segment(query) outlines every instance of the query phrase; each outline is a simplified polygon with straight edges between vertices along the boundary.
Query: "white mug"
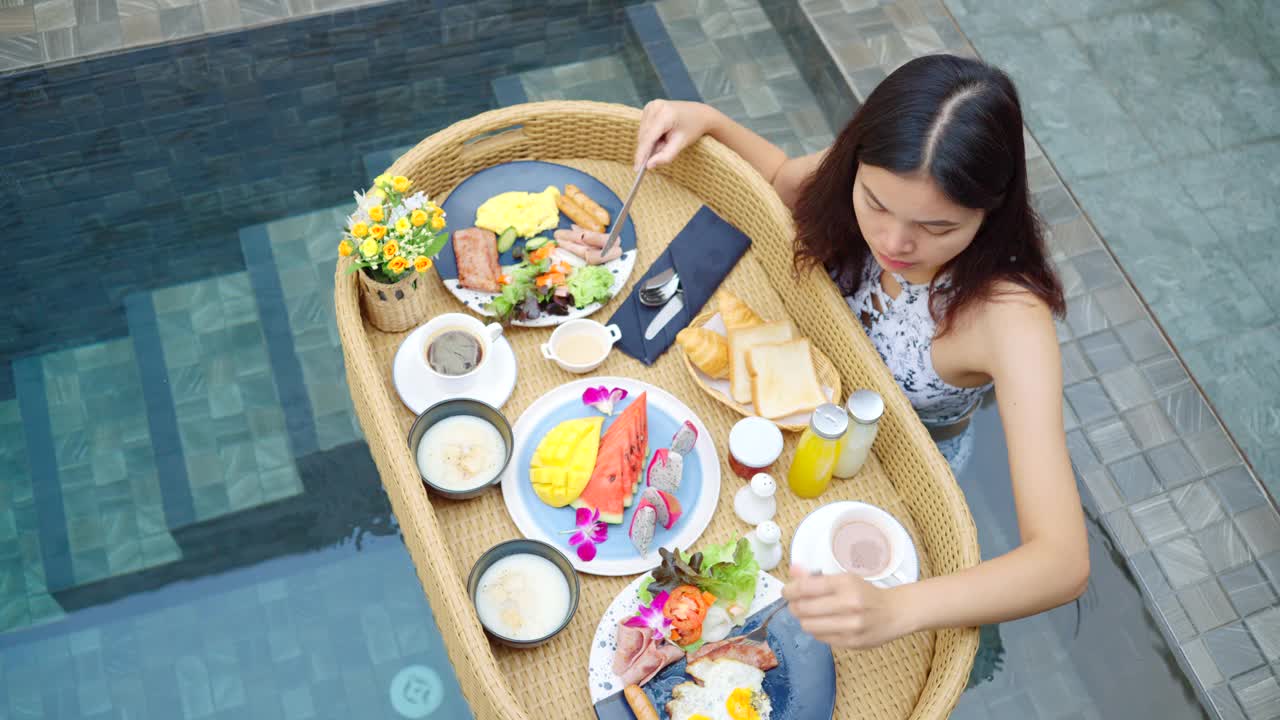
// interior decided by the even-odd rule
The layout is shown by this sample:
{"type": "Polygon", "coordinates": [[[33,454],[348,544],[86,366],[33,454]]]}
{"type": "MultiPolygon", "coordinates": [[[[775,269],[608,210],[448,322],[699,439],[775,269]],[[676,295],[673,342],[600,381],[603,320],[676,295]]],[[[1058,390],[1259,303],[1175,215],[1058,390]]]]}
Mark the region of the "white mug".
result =
{"type": "Polygon", "coordinates": [[[503,335],[503,327],[497,323],[485,324],[470,315],[459,313],[446,313],[434,317],[423,326],[422,340],[419,349],[418,358],[423,367],[442,384],[453,389],[459,389],[469,386],[490,360],[493,350],[493,344],[503,335]],[[427,350],[430,343],[440,335],[450,330],[458,330],[466,332],[479,341],[481,348],[481,357],[475,368],[465,374],[457,375],[447,375],[436,371],[427,360],[427,350]]]}
{"type": "Polygon", "coordinates": [[[602,364],[609,354],[613,346],[621,337],[621,331],[617,325],[605,326],[593,320],[581,318],[568,321],[560,325],[552,334],[548,342],[543,344],[540,348],[544,358],[555,362],[563,369],[571,373],[580,374],[590,372],[602,364]],[[558,356],[556,352],[557,343],[568,337],[580,334],[591,335],[598,338],[602,343],[604,350],[599,358],[583,363],[571,363],[558,356]]]}
{"type": "Polygon", "coordinates": [[[828,557],[825,570],[829,573],[851,572],[840,565],[834,554],[834,541],[837,530],[843,525],[852,521],[862,521],[874,526],[882,531],[889,541],[890,559],[883,571],[873,576],[863,576],[865,580],[881,587],[892,587],[912,581],[905,560],[913,544],[909,534],[899,521],[891,514],[876,506],[860,503],[840,513],[831,524],[825,549],[828,557]]]}

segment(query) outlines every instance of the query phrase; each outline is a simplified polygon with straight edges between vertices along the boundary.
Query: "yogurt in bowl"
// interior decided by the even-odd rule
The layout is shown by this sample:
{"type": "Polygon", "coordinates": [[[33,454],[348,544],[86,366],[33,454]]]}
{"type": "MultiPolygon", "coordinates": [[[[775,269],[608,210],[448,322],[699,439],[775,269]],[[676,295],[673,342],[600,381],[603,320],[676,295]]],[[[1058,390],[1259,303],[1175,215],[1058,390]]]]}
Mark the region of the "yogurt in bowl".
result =
{"type": "Polygon", "coordinates": [[[498,482],[513,453],[513,437],[510,425],[502,413],[484,402],[467,398],[456,398],[436,403],[419,415],[409,432],[408,444],[425,485],[435,493],[453,499],[472,498],[498,482]]]}
{"type": "Polygon", "coordinates": [[[580,589],[578,576],[566,557],[553,547],[541,541],[523,539],[504,542],[489,549],[477,561],[468,578],[468,590],[482,626],[491,637],[503,644],[518,648],[534,647],[548,641],[566,627],[576,612],[580,589]]]}

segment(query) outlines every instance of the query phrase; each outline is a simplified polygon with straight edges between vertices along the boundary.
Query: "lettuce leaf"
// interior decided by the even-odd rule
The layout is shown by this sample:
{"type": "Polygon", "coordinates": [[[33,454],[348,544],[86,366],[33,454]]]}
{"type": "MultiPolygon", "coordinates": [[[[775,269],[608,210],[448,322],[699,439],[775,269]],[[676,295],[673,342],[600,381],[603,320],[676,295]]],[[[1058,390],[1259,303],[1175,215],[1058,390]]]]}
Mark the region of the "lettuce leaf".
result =
{"type": "Polygon", "coordinates": [[[718,598],[736,603],[744,608],[749,608],[754,597],[759,571],[759,566],[746,539],[742,537],[739,541],[704,547],[701,577],[697,585],[702,589],[713,594],[718,598]]]}
{"type": "Polygon", "coordinates": [[[588,266],[577,267],[570,275],[568,279],[568,287],[576,307],[580,309],[596,302],[603,302],[612,296],[611,290],[615,277],[612,272],[601,266],[588,266]]]}

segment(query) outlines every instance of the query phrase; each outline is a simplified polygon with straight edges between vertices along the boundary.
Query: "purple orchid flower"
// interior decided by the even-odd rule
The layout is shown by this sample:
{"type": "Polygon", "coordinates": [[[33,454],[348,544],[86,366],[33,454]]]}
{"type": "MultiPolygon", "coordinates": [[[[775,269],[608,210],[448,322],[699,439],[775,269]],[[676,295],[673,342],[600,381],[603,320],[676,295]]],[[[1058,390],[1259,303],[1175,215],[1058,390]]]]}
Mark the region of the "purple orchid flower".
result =
{"type": "Polygon", "coordinates": [[[598,509],[591,509],[583,507],[576,510],[576,531],[563,531],[567,533],[573,533],[569,540],[569,546],[576,546],[578,557],[584,562],[589,562],[594,559],[597,553],[596,545],[605,542],[607,538],[607,525],[599,520],[600,513],[598,509]]]}
{"type": "Polygon", "coordinates": [[[598,386],[585,389],[582,398],[583,403],[594,407],[607,416],[612,416],[615,405],[628,396],[627,390],[620,388],[614,388],[610,389],[603,386],[598,386]]]}
{"type": "Polygon", "coordinates": [[[663,615],[663,609],[669,597],[669,592],[663,591],[656,595],[648,605],[642,603],[639,607],[636,615],[626,620],[623,625],[631,627],[652,629],[654,641],[661,641],[669,638],[672,621],[663,615]]]}

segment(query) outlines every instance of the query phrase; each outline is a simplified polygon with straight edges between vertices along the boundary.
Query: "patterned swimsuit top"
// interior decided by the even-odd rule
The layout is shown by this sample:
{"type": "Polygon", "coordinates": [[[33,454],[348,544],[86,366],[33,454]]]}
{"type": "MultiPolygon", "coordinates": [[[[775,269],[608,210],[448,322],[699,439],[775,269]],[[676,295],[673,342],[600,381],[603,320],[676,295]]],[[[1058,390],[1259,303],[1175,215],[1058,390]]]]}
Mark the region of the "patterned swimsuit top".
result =
{"type": "MultiPolygon", "coordinates": [[[[949,425],[967,418],[993,384],[970,388],[958,387],[945,382],[934,368],[931,351],[936,325],[929,311],[929,285],[910,283],[897,273],[889,273],[903,289],[897,298],[892,298],[882,289],[881,280],[882,269],[873,256],[868,258],[860,285],[854,294],[845,298],[857,317],[862,318],[869,337],[925,425],[936,427],[949,425]],[[873,299],[878,301],[882,310],[877,308],[873,299]]],[[[942,277],[936,284],[944,288],[948,279],[942,277]]]]}

